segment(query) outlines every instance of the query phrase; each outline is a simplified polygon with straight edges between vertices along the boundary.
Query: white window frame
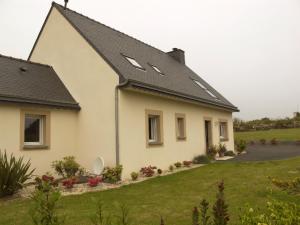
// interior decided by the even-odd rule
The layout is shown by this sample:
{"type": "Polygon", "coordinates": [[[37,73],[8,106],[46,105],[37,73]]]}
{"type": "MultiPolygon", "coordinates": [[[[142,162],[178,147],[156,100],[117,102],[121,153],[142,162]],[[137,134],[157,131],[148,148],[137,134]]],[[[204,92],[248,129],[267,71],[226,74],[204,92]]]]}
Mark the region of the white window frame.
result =
{"type": "Polygon", "coordinates": [[[149,143],[155,143],[159,141],[158,138],[158,124],[159,126],[158,122],[159,118],[158,116],[149,116],[149,123],[148,121],[149,125],[148,124],[149,128],[149,143]],[[151,137],[152,135],[152,139],[151,137]]]}
{"type": "Polygon", "coordinates": [[[39,119],[39,141],[37,142],[25,142],[26,136],[26,128],[24,125],[24,146],[34,146],[43,145],[44,143],[44,116],[40,115],[35,115],[25,114],[24,120],[24,124],[26,124],[26,119],[28,118],[32,118],[39,119]]]}
{"type": "Polygon", "coordinates": [[[228,132],[227,134],[228,130],[227,131],[228,127],[228,123],[226,122],[220,122],[219,125],[219,132],[220,140],[226,140],[228,139],[227,135],[228,137],[228,132]]]}

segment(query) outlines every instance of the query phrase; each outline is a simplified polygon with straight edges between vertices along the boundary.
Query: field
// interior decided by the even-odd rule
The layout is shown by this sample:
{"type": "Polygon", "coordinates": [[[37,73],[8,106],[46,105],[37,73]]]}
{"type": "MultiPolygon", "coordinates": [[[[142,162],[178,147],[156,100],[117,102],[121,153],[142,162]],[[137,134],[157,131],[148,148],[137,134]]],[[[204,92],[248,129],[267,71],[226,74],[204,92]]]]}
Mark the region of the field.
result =
{"type": "MultiPolygon", "coordinates": [[[[141,183],[134,184],[117,189],[62,198],[59,212],[65,215],[67,220],[66,225],[87,225],[91,224],[90,219],[95,213],[95,201],[100,198],[103,202],[107,212],[115,214],[117,205],[121,203],[126,204],[130,212],[132,225],[152,225],[159,224],[160,216],[164,216],[166,225],[176,225],[191,224],[191,212],[194,206],[198,206],[201,199],[206,198],[212,205],[215,199],[216,191],[216,185],[220,180],[224,180],[226,200],[229,205],[229,209],[231,216],[231,224],[235,224],[238,220],[239,209],[247,203],[254,207],[258,207],[263,208],[266,202],[272,198],[289,202],[294,202],[300,205],[300,199],[282,192],[273,187],[270,183],[268,176],[285,179],[294,178],[300,175],[299,165],[300,163],[300,158],[293,158],[295,159],[276,161],[248,163],[236,163],[232,162],[211,164],[206,166],[162,177],[158,177],[141,183]]],[[[28,200],[18,200],[0,201],[0,225],[27,225],[32,224],[29,213],[28,213],[32,203],[28,200]]]]}
{"type": "Polygon", "coordinates": [[[258,141],[261,139],[271,140],[271,139],[275,138],[280,141],[299,141],[300,139],[300,128],[297,128],[293,129],[277,129],[264,131],[260,131],[240,132],[235,132],[235,139],[240,140],[238,139],[242,139],[248,141],[258,141]]]}

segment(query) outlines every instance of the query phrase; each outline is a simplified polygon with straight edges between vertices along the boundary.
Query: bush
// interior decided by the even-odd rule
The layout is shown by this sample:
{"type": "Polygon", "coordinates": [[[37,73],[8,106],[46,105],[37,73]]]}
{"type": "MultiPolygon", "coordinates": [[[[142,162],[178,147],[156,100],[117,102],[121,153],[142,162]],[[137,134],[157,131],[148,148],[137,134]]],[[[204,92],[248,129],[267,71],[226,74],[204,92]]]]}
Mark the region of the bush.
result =
{"type": "Polygon", "coordinates": [[[227,156],[235,156],[235,153],[232,151],[226,151],[224,155],[227,156]]]}
{"type": "Polygon", "coordinates": [[[140,172],[144,175],[142,176],[148,177],[152,177],[154,175],[155,171],[153,171],[157,168],[156,167],[150,166],[146,167],[141,168],[140,172]]]}
{"type": "Polygon", "coordinates": [[[66,179],[62,181],[63,186],[67,189],[69,189],[73,188],[74,184],[75,184],[75,180],[70,178],[66,179]]]}
{"type": "Polygon", "coordinates": [[[8,157],[6,152],[5,150],[3,154],[0,150],[0,198],[6,196],[12,195],[18,191],[20,189],[22,189],[24,183],[31,178],[34,171],[34,168],[33,170],[29,170],[31,165],[30,161],[25,162],[23,161],[23,157],[16,159],[12,153],[8,159],[8,157]]]}
{"type": "Polygon", "coordinates": [[[294,194],[300,194],[300,178],[296,178],[293,180],[285,181],[274,179],[271,180],[273,184],[274,185],[281,189],[281,190],[286,191],[289,193],[294,194]]]}
{"type": "Polygon", "coordinates": [[[227,150],[226,145],[221,143],[220,143],[218,147],[218,153],[220,157],[223,157],[225,153],[227,150]]]}
{"type": "Polygon", "coordinates": [[[237,142],[236,140],[235,147],[236,145],[236,150],[238,153],[239,154],[240,154],[245,151],[245,150],[247,146],[246,141],[244,140],[238,140],[237,142]]]}
{"type": "Polygon", "coordinates": [[[207,154],[211,159],[215,159],[218,152],[218,146],[214,145],[213,145],[209,147],[207,153],[207,154]]]}
{"type": "Polygon", "coordinates": [[[51,180],[44,180],[40,178],[39,179],[40,183],[39,186],[32,195],[31,198],[33,202],[33,205],[30,211],[30,214],[34,225],[60,225],[64,224],[64,218],[59,218],[59,217],[57,213],[57,204],[61,197],[61,195],[58,189],[54,188],[54,187],[51,180]]]}
{"type": "Polygon", "coordinates": [[[56,173],[64,178],[69,178],[75,176],[80,170],[80,165],[75,161],[75,157],[73,156],[66,156],[68,157],[64,157],[63,160],[56,161],[52,162],[52,168],[55,169],[56,173]]]}
{"type": "Polygon", "coordinates": [[[182,167],[182,163],[181,162],[177,162],[173,164],[176,166],[174,167],[178,168],[182,167]]]}
{"type": "Polygon", "coordinates": [[[190,167],[192,165],[192,161],[183,161],[183,165],[186,167],[190,167]]]}
{"type": "Polygon", "coordinates": [[[172,165],[169,166],[169,171],[172,172],[173,172],[174,168],[174,166],[172,165]]]}
{"type": "Polygon", "coordinates": [[[122,165],[118,165],[115,167],[105,167],[103,172],[102,175],[103,181],[109,183],[116,183],[121,180],[122,171],[123,169],[122,165]]]}
{"type": "Polygon", "coordinates": [[[131,175],[132,180],[135,181],[138,179],[139,174],[135,172],[132,172],[131,175]]]}
{"type": "Polygon", "coordinates": [[[274,139],[271,139],[270,143],[273,145],[277,145],[278,144],[278,140],[276,138],[272,138],[274,139]]]}
{"type": "Polygon", "coordinates": [[[98,184],[103,180],[99,177],[92,177],[88,179],[88,184],[90,187],[94,187],[98,186],[98,184]]]}
{"type": "Polygon", "coordinates": [[[209,164],[210,162],[210,158],[208,156],[204,155],[198,155],[200,156],[195,156],[193,160],[193,163],[196,164],[209,164]]]}
{"type": "Polygon", "coordinates": [[[162,174],[162,170],[160,169],[158,169],[157,172],[160,176],[162,174]]]}
{"type": "Polygon", "coordinates": [[[266,143],[266,139],[260,139],[260,143],[263,145],[267,144],[266,143]]]}

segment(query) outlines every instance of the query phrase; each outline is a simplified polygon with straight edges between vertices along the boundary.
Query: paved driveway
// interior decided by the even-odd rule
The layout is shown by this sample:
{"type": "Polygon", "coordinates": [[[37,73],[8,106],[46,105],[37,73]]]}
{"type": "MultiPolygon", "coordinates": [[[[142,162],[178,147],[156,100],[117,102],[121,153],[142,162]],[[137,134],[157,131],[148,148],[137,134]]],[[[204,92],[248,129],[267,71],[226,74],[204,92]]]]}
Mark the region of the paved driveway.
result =
{"type": "Polygon", "coordinates": [[[257,144],[257,145],[248,146],[246,154],[243,154],[239,155],[232,159],[227,161],[258,161],[275,160],[286,159],[294,157],[300,156],[300,145],[292,144],[269,145],[261,145],[257,144]]]}

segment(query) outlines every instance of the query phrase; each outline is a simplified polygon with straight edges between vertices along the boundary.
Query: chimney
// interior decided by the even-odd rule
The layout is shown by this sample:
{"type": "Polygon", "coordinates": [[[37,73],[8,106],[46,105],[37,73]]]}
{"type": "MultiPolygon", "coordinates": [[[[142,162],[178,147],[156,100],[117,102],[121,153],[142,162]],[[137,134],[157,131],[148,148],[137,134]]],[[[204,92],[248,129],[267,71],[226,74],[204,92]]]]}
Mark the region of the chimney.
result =
{"type": "Polygon", "coordinates": [[[166,53],[175,59],[175,60],[184,65],[185,65],[185,52],[182,50],[177,48],[173,48],[173,50],[169,52],[166,53]]]}
{"type": "Polygon", "coordinates": [[[64,0],[65,3],[64,8],[65,10],[67,8],[68,0],[64,0]]]}

